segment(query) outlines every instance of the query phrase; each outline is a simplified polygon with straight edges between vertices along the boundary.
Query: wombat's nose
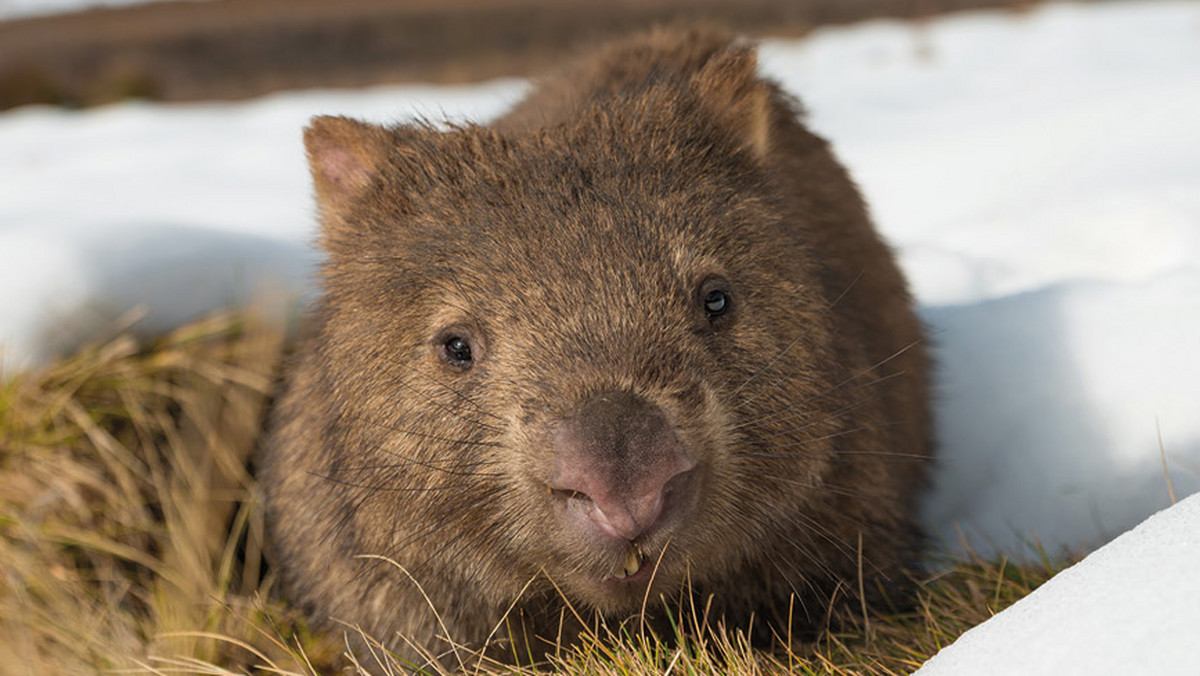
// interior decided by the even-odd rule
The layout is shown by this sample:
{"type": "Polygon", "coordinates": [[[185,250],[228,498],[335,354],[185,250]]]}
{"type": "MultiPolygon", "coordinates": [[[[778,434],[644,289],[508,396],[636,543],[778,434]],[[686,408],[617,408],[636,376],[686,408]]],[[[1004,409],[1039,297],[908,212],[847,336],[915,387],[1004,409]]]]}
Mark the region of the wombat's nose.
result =
{"type": "Polygon", "coordinates": [[[555,459],[549,482],[550,488],[567,502],[568,512],[577,527],[599,531],[610,537],[632,540],[651,529],[682,502],[691,488],[691,472],[696,464],[659,408],[642,398],[627,392],[605,392],[590,399],[572,416],[560,422],[554,436],[555,459]]]}

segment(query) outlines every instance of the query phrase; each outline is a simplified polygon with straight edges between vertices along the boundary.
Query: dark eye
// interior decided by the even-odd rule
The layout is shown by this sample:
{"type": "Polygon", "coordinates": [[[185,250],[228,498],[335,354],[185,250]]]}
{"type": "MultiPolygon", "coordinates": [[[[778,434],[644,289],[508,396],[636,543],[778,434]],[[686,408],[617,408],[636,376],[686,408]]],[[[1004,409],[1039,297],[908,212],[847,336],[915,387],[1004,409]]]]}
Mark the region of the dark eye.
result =
{"type": "Polygon", "coordinates": [[[714,289],[705,294],[703,303],[705,312],[709,319],[712,320],[726,313],[730,306],[730,298],[728,292],[722,289],[714,289]]]}
{"type": "Polygon", "coordinates": [[[728,295],[722,290],[713,290],[706,295],[704,303],[705,309],[707,314],[712,317],[719,316],[725,312],[728,304],[728,295]]]}
{"type": "Polygon", "coordinates": [[[462,369],[470,368],[473,358],[471,344],[465,337],[457,335],[450,335],[444,338],[441,347],[441,354],[444,360],[452,366],[462,369]]]}

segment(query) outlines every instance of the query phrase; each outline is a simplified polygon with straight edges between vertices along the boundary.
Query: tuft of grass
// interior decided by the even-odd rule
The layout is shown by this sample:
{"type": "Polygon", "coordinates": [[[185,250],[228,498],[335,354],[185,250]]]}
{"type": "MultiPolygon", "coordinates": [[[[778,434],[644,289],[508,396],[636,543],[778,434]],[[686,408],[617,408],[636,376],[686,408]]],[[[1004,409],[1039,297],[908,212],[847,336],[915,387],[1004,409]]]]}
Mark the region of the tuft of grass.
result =
{"type": "Polygon", "coordinates": [[[174,659],[226,664],[236,672],[258,658],[237,644],[262,644],[261,627],[278,628],[292,621],[286,611],[268,603],[271,580],[262,578],[262,521],[248,460],[258,438],[281,352],[282,334],[257,326],[251,318],[223,315],[184,327],[147,346],[125,333],[38,372],[22,374],[0,383],[0,638],[0,671],[35,674],[81,673],[153,667],[165,654],[174,659]]]}
{"type": "MultiPolygon", "coordinates": [[[[380,649],[362,663],[346,653],[347,635],[317,635],[273,593],[274,579],[264,561],[262,509],[249,466],[275,386],[285,346],[283,336],[246,315],[224,314],[181,328],[147,345],[124,333],[37,372],[21,374],[0,382],[0,674],[144,673],[167,674],[402,674],[411,670],[380,649]]],[[[1034,565],[977,559],[944,562],[936,575],[920,583],[916,605],[909,609],[854,618],[808,642],[774,654],[752,649],[744,634],[707,624],[702,608],[677,617],[673,635],[665,642],[635,626],[598,627],[572,646],[558,646],[547,664],[520,668],[482,661],[473,672],[527,676],[549,672],[610,676],[738,674],[885,675],[909,673],[958,635],[1029,593],[1067,563],[1044,560],[1034,565]]]]}

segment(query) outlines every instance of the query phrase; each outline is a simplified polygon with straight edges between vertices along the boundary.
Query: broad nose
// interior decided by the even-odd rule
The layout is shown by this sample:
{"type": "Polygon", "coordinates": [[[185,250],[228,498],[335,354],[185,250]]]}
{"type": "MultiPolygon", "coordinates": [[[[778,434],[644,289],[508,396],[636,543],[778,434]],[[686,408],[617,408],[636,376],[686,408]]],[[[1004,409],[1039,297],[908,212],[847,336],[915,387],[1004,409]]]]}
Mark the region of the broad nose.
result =
{"type": "Polygon", "coordinates": [[[691,475],[696,463],[659,407],[630,392],[613,391],[598,394],[583,404],[575,414],[561,421],[556,430],[553,442],[555,458],[549,482],[551,489],[566,501],[575,527],[626,540],[633,540],[652,529],[685,498],[691,489],[691,475]]]}

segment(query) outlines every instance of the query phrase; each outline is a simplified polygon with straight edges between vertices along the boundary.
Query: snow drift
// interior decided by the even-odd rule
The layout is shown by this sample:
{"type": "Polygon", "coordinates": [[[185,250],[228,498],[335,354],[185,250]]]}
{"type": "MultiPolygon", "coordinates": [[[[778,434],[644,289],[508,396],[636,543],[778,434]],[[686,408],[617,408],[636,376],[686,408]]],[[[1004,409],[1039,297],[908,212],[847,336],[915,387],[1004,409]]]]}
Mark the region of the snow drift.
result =
{"type": "Polygon", "coordinates": [[[921,676],[979,676],[1019,674],[1024,676],[1160,674],[1192,673],[1200,662],[1200,640],[1196,640],[1200,614],[1200,497],[1196,494],[1144,522],[1057,576],[1011,607],[962,635],[957,641],[930,659],[917,673],[921,676]]]}

